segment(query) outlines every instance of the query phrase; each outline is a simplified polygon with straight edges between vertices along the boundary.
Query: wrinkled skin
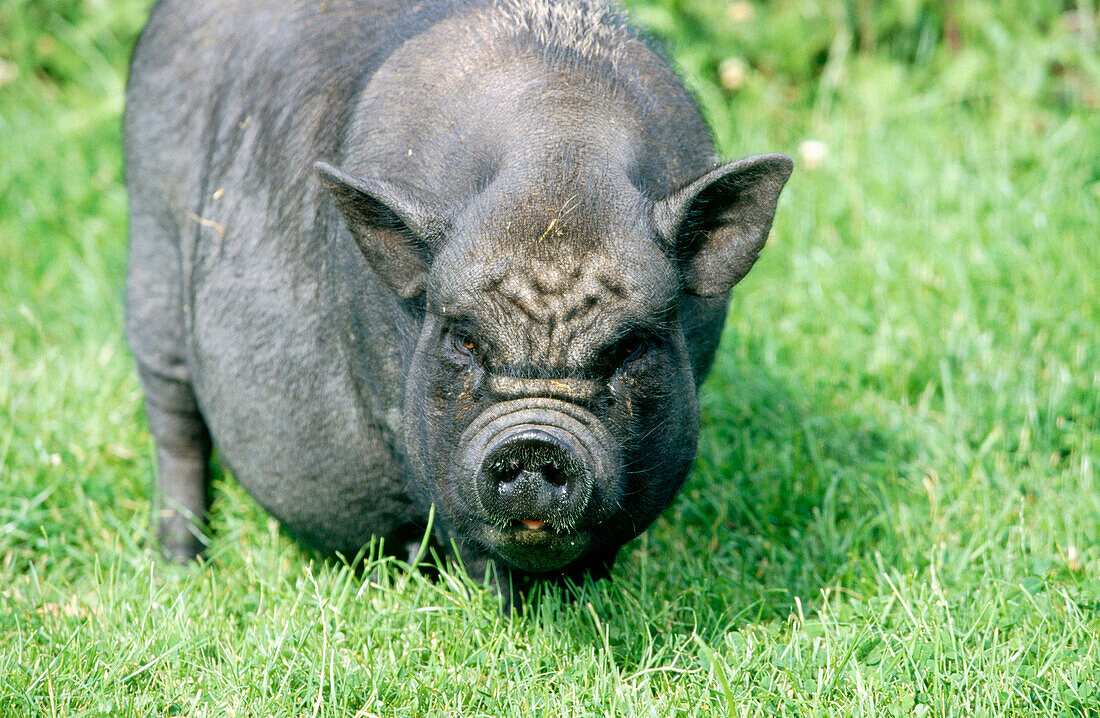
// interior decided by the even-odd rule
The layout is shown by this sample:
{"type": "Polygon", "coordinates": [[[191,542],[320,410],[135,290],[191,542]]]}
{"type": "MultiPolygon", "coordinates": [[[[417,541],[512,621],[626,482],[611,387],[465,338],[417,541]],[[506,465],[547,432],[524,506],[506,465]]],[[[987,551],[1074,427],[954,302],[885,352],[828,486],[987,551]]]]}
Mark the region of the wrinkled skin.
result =
{"type": "MultiPolygon", "coordinates": [[[[636,239],[653,235],[644,218],[602,208],[577,197],[574,211],[556,224],[539,243],[520,242],[516,236],[539,236],[557,216],[546,219],[544,226],[496,226],[458,221],[454,238],[440,254],[428,279],[431,309],[422,330],[406,386],[406,436],[418,475],[428,478],[440,512],[463,543],[503,558],[510,564],[529,571],[552,571],[582,556],[606,557],[663,511],[679,487],[692,459],[698,420],[693,371],[679,320],[682,298],[677,272],[655,243],[636,239]],[[585,454],[578,470],[586,490],[575,506],[539,506],[537,501],[514,500],[501,507],[478,496],[479,474],[494,444],[530,428],[556,429],[563,443],[585,454]],[[514,524],[526,518],[547,522],[547,529],[534,532],[514,524]]],[[[517,213],[506,212],[500,224],[506,225],[517,213]]]]}
{"type": "Polygon", "coordinates": [[[646,528],[669,504],[690,469],[698,431],[697,388],[708,370],[721,330],[729,289],[749,271],[767,237],[791,160],[774,154],[718,165],[704,123],[672,71],[618,16],[584,0],[496,0],[423,3],[343,0],[315,8],[278,1],[251,3],[164,1],[157,6],[136,50],[127,97],[126,150],[132,213],[128,328],[157,445],[164,551],[183,559],[199,553],[212,446],[251,494],[300,538],[325,550],[352,554],[377,535],[392,548],[418,538],[435,506],[435,540],[456,550],[474,575],[492,565],[498,578],[606,573],[619,547],[646,528]]]}

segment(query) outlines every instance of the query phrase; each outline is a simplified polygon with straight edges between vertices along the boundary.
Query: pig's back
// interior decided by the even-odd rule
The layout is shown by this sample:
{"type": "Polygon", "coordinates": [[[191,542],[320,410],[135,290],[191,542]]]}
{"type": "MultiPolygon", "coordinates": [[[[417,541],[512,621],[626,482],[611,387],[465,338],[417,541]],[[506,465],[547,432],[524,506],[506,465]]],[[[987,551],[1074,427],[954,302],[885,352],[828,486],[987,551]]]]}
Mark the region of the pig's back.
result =
{"type": "Polygon", "coordinates": [[[331,154],[338,143],[355,91],[388,54],[421,25],[428,25],[447,3],[432,3],[433,12],[415,10],[420,4],[397,0],[333,0],[311,3],[282,0],[163,0],[156,5],[134,51],[128,86],[125,119],[127,177],[131,184],[166,197],[181,216],[205,206],[204,183],[213,183],[213,176],[237,162],[250,165],[241,190],[268,191],[276,176],[282,193],[300,203],[303,184],[310,184],[311,156],[331,154]]]}
{"type": "Polygon", "coordinates": [[[247,2],[168,0],[157,5],[134,53],[125,122],[127,179],[131,197],[130,342],[139,361],[155,362],[171,339],[223,460],[250,492],[293,531],[315,545],[353,552],[374,534],[385,535],[411,517],[392,431],[400,420],[400,307],[372,274],[353,243],[336,241],[333,217],[320,216],[321,198],[312,171],[313,161],[334,156],[357,88],[405,34],[431,22],[430,13],[418,4],[396,0],[301,2],[282,0],[247,2]],[[166,327],[160,299],[166,293],[177,296],[180,327],[166,327]]]}

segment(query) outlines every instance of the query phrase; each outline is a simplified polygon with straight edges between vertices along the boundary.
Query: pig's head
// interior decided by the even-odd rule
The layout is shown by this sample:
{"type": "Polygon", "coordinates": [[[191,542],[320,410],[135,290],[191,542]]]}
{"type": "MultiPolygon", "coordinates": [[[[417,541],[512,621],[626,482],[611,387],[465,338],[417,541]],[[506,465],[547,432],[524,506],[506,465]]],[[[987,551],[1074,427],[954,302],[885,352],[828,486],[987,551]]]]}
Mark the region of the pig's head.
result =
{"type": "Polygon", "coordinates": [[[690,469],[698,434],[696,380],[680,314],[687,297],[721,297],[750,270],[768,235],[779,194],[792,168],[788,157],[768,154],[716,167],[664,197],[648,198],[626,178],[563,185],[524,172],[503,170],[459,209],[393,180],[352,177],[320,162],[317,169],[372,268],[395,292],[423,307],[424,321],[406,374],[404,440],[418,483],[459,548],[530,573],[546,573],[608,555],[647,527],[669,504],[690,469]]]}

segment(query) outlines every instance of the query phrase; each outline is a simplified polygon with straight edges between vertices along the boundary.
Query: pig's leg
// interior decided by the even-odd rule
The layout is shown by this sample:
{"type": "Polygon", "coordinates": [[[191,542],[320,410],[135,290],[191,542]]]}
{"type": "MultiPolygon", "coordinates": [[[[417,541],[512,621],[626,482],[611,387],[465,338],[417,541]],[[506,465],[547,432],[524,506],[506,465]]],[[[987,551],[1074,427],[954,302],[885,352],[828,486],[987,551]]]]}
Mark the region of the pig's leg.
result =
{"type": "Polygon", "coordinates": [[[609,579],[611,569],[617,556],[618,548],[614,548],[587,556],[559,572],[544,575],[540,577],[511,569],[495,561],[480,549],[460,542],[455,542],[460,559],[470,576],[479,580],[484,577],[489,585],[501,598],[503,612],[510,615],[522,611],[526,600],[538,580],[561,591],[563,596],[570,598],[575,594],[567,587],[583,585],[585,575],[595,580],[609,579]]]}
{"type": "Polygon", "coordinates": [[[529,592],[532,584],[531,577],[519,571],[514,571],[492,559],[480,546],[457,538],[440,542],[449,547],[446,552],[452,560],[457,559],[463,566],[470,577],[478,581],[484,580],[489,588],[496,592],[501,600],[504,613],[511,614],[521,611],[526,596],[529,592]]]}
{"type": "Polygon", "coordinates": [[[501,598],[504,612],[510,614],[521,612],[536,583],[541,580],[544,585],[558,591],[568,601],[577,597],[576,588],[583,586],[586,575],[594,580],[609,579],[617,549],[609,553],[587,559],[570,566],[558,573],[553,573],[540,578],[504,567],[489,559],[488,563],[492,564],[489,574],[490,584],[501,598]]]}
{"type": "MultiPolygon", "coordinates": [[[[155,439],[158,476],[158,491],[153,503],[158,523],[158,538],[162,553],[173,560],[184,561],[195,558],[204,548],[203,531],[209,500],[208,495],[210,472],[211,440],[204,422],[197,409],[159,404],[147,387],[146,411],[151,431],[155,439]]],[[[144,384],[148,387],[151,383],[142,372],[144,384]]]]}
{"type": "Polygon", "coordinates": [[[158,523],[158,535],[162,552],[170,558],[183,561],[196,557],[204,546],[202,528],[208,506],[208,486],[210,474],[211,439],[195,398],[186,359],[186,326],[183,307],[183,289],[176,238],[179,232],[167,221],[159,221],[137,209],[142,195],[133,189],[130,195],[135,206],[131,222],[131,246],[128,283],[127,333],[145,393],[147,418],[155,441],[159,482],[154,501],[154,518],[158,523]]]}
{"type": "Polygon", "coordinates": [[[581,585],[586,575],[594,580],[610,579],[612,569],[618,552],[618,548],[613,548],[606,551],[588,556],[569,566],[562,573],[559,579],[571,581],[574,585],[581,585]]]}
{"type": "Polygon", "coordinates": [[[472,575],[479,577],[486,576],[489,582],[489,586],[498,594],[502,602],[501,609],[507,615],[521,613],[535,581],[532,577],[521,572],[512,570],[486,557],[479,565],[475,565],[481,572],[472,575]]]}

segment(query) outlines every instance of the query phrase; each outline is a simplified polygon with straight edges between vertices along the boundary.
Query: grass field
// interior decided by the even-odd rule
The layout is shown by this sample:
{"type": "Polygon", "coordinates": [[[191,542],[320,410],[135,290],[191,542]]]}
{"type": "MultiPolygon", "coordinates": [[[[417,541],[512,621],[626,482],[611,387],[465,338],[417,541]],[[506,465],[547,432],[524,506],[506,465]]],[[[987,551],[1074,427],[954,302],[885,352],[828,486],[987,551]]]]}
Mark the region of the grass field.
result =
{"type": "Polygon", "coordinates": [[[121,332],[127,218],[118,137],[126,59],[150,4],[145,0],[5,0],[0,6],[0,619],[0,716],[306,716],[541,715],[1100,716],[1100,60],[1095,2],[909,0],[892,2],[637,0],[634,15],[668,43],[729,156],[784,150],[800,162],[781,203],[769,249],[735,294],[722,354],[703,393],[704,425],[697,466],[682,495],[648,534],[625,547],[612,581],[583,585],[575,601],[542,594],[523,616],[503,617],[490,593],[454,569],[434,583],[386,559],[363,576],[297,547],[229,478],[218,481],[208,564],[179,568],[163,564],[152,550],[148,504],[154,464],[138,384],[121,332]]]}

